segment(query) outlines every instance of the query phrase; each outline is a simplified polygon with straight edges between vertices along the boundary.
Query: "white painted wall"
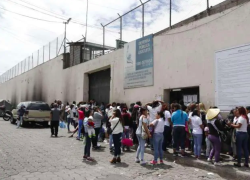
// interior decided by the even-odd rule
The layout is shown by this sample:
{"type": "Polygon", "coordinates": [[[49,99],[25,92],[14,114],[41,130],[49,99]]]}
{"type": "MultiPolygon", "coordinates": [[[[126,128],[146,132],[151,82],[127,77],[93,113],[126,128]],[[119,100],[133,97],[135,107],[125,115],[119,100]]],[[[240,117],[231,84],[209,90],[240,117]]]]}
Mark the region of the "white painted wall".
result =
{"type": "Polygon", "coordinates": [[[88,79],[85,73],[93,72],[104,68],[111,67],[111,88],[110,97],[112,101],[131,103],[140,100],[144,103],[152,100],[158,95],[163,95],[164,89],[169,89],[183,87],[200,86],[200,100],[208,106],[213,106],[215,101],[215,61],[214,63],[215,52],[224,49],[250,43],[250,2],[240,7],[236,7],[218,14],[210,16],[182,27],[168,31],[167,34],[158,35],[154,37],[154,86],[123,90],[123,50],[119,50],[91,61],[63,70],[62,65],[61,56],[35,68],[3,84],[0,84],[0,99],[5,99],[14,100],[14,96],[18,101],[27,100],[26,93],[29,100],[32,100],[32,96],[35,86],[37,91],[42,90],[43,100],[50,102],[56,99],[62,99],[63,101],[84,100],[88,100],[88,79]]]}

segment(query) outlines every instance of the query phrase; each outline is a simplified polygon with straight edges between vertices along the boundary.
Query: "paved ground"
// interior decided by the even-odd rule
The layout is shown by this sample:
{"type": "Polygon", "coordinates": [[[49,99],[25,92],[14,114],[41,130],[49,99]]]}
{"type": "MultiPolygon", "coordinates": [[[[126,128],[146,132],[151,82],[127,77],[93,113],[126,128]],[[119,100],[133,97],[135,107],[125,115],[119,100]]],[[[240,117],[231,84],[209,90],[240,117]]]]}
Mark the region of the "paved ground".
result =
{"type": "MultiPolygon", "coordinates": [[[[50,130],[47,128],[39,128],[39,126],[26,128],[16,129],[16,126],[13,125],[0,119],[0,178],[5,180],[14,179],[20,180],[24,179],[31,180],[41,179],[47,180],[51,179],[54,180],[59,179],[71,180],[75,179],[98,180],[125,180],[132,179],[136,180],[171,179],[179,179],[183,180],[188,179],[193,180],[197,179],[201,180],[211,179],[215,180],[224,179],[214,173],[190,167],[184,167],[174,163],[165,161],[165,165],[149,166],[142,167],[138,164],[134,163],[135,152],[127,153],[123,154],[122,159],[122,163],[118,165],[112,165],[108,162],[112,157],[108,148],[104,148],[103,151],[95,152],[91,152],[96,161],[95,163],[91,162],[82,161],[83,146],[82,142],[76,141],[75,138],[68,138],[68,132],[64,129],[59,132],[59,138],[50,138],[50,130]]],[[[153,156],[145,153],[145,160],[151,160],[153,156]]],[[[103,143],[102,146],[107,147],[107,144],[103,143]]]]}

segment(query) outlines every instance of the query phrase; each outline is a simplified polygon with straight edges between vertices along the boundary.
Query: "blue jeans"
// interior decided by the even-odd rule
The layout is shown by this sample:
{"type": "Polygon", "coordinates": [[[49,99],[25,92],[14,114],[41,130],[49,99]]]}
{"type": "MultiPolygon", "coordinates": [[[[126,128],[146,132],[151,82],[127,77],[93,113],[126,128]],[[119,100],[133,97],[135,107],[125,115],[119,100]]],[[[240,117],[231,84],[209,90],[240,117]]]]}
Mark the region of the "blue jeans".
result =
{"type": "Polygon", "coordinates": [[[109,136],[109,142],[110,150],[112,147],[113,141],[113,137],[111,133],[109,136]]]}
{"type": "Polygon", "coordinates": [[[238,163],[241,163],[242,149],[243,148],[245,159],[245,164],[248,164],[249,159],[248,144],[248,136],[247,132],[236,132],[236,143],[237,153],[238,163]]]}
{"type": "MultiPolygon", "coordinates": [[[[154,149],[154,145],[153,138],[154,134],[153,133],[151,138],[149,138],[150,146],[151,149],[154,149]]],[[[150,133],[152,131],[153,127],[150,126],[149,129],[150,133]]]]}
{"type": "Polygon", "coordinates": [[[193,134],[194,148],[194,155],[197,156],[201,156],[201,151],[202,141],[203,135],[201,134],[193,134]]]}
{"type": "Polygon", "coordinates": [[[88,135],[88,133],[85,133],[85,143],[84,152],[84,156],[89,157],[90,157],[91,142],[91,139],[88,135]]]}
{"type": "Polygon", "coordinates": [[[139,159],[139,155],[141,154],[141,159],[139,160],[143,161],[144,159],[145,144],[145,140],[143,139],[141,135],[137,135],[137,137],[139,144],[137,149],[136,158],[139,159]]]}
{"type": "Polygon", "coordinates": [[[67,118],[67,126],[69,132],[70,130],[70,126],[72,119],[73,118],[67,118]]]}
{"type": "Polygon", "coordinates": [[[121,139],[122,133],[118,133],[120,134],[115,134],[111,135],[113,136],[114,147],[115,149],[114,156],[116,157],[121,155],[121,139]]]}
{"type": "Polygon", "coordinates": [[[173,140],[174,140],[173,144],[173,148],[175,149],[179,148],[179,143],[180,141],[181,149],[184,150],[185,148],[185,144],[186,134],[185,127],[179,126],[174,126],[173,133],[173,140]]]}
{"type": "Polygon", "coordinates": [[[78,120],[78,138],[81,138],[81,130],[83,126],[83,120],[78,120]]]}
{"type": "Polygon", "coordinates": [[[163,140],[163,133],[154,133],[153,137],[154,151],[154,159],[156,162],[159,156],[160,160],[163,160],[163,152],[162,148],[163,140]]]}
{"type": "Polygon", "coordinates": [[[123,139],[127,138],[128,139],[129,138],[129,134],[130,130],[129,129],[125,129],[123,134],[122,137],[123,139]]]}

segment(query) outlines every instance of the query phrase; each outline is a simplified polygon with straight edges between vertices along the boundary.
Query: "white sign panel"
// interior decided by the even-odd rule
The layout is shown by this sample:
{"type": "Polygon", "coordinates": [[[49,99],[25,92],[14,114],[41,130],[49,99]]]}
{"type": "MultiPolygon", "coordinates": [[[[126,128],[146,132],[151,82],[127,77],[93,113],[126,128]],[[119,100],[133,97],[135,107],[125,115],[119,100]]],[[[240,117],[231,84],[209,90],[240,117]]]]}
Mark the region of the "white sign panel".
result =
{"type": "Polygon", "coordinates": [[[154,36],[151,35],[144,37],[132,42],[124,44],[124,89],[133,88],[147,86],[152,86],[153,84],[153,37],[154,36]]]}
{"type": "Polygon", "coordinates": [[[215,63],[216,67],[216,82],[215,80],[216,86],[215,95],[216,105],[223,111],[228,111],[237,106],[250,106],[250,81],[249,83],[250,77],[250,45],[242,46],[222,51],[216,53],[215,63]]]}

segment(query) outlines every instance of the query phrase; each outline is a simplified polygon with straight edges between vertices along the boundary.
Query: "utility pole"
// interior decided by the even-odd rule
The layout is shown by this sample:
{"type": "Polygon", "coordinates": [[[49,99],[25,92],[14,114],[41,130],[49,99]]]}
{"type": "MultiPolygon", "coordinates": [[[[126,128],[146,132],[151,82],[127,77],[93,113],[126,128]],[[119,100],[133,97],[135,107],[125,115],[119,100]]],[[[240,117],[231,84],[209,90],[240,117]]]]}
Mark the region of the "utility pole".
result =
{"type": "Polygon", "coordinates": [[[209,1],[210,0],[207,0],[207,11],[208,17],[210,14],[209,1]]]}
{"type": "Polygon", "coordinates": [[[140,1],[142,5],[142,37],[144,37],[144,3],[140,0],[140,1]]]}
{"type": "Polygon", "coordinates": [[[172,0],[170,0],[170,21],[169,19],[170,23],[169,21],[170,24],[169,26],[171,30],[172,28],[172,22],[171,24],[172,16],[172,0]]]}
{"type": "Polygon", "coordinates": [[[105,52],[105,27],[102,23],[101,25],[103,28],[103,54],[102,52],[103,56],[105,52]]]}
{"type": "Polygon", "coordinates": [[[122,42],[122,16],[120,16],[119,12],[118,15],[120,18],[120,39],[122,42]]]}
{"type": "Polygon", "coordinates": [[[64,39],[64,55],[66,52],[66,39],[67,41],[66,34],[66,27],[68,23],[69,25],[69,23],[71,19],[70,17],[66,22],[62,22],[65,24],[65,28],[64,39]]]}

